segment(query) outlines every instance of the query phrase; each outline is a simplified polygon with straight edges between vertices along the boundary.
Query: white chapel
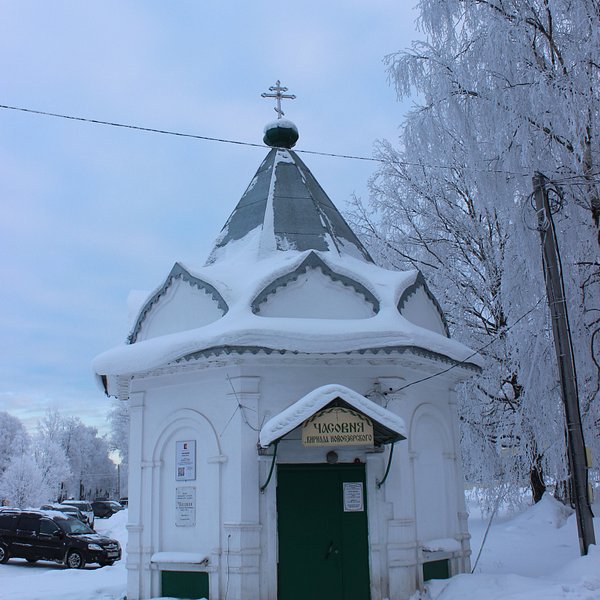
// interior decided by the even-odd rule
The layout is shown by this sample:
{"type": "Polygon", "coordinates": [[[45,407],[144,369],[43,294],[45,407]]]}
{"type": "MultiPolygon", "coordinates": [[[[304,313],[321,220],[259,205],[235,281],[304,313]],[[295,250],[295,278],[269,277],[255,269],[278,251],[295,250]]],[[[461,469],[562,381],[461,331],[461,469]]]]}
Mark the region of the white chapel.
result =
{"type": "Polygon", "coordinates": [[[450,338],[443,313],[419,271],[397,272],[378,267],[299,156],[291,149],[299,136],[295,125],[283,118],[267,126],[264,141],[271,148],[221,231],[206,263],[198,268],[178,262],[142,306],[126,343],[95,358],[94,369],[105,392],[130,404],[129,516],[127,554],[128,600],[140,600],[160,596],[217,600],[406,600],[430,578],[446,577],[470,570],[470,551],[461,467],[455,387],[480,369],[480,359],[470,349],[450,338]]]}

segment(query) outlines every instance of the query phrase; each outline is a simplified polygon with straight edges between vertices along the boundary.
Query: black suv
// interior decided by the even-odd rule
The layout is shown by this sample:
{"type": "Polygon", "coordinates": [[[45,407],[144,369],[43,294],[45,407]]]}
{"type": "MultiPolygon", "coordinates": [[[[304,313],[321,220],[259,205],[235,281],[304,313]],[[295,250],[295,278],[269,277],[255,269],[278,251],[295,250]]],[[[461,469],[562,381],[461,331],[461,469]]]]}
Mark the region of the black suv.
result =
{"type": "Polygon", "coordinates": [[[41,511],[6,508],[0,510],[0,563],[6,563],[11,557],[23,558],[32,563],[38,560],[50,560],[64,564],[70,568],[83,568],[86,563],[97,563],[101,566],[110,565],[121,558],[121,548],[118,541],[99,535],[81,521],[56,511],[41,511]]]}

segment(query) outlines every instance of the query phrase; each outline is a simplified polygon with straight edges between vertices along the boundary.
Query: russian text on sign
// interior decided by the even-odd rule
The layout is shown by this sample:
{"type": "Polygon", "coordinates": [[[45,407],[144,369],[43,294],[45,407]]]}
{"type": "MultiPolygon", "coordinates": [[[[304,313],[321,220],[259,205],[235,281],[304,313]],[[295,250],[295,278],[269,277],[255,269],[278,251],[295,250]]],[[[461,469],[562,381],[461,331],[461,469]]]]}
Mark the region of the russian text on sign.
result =
{"type": "Polygon", "coordinates": [[[343,407],[334,407],[320,411],[304,422],[302,428],[302,442],[304,446],[329,446],[352,445],[370,445],[374,443],[372,420],[357,412],[343,407]]]}

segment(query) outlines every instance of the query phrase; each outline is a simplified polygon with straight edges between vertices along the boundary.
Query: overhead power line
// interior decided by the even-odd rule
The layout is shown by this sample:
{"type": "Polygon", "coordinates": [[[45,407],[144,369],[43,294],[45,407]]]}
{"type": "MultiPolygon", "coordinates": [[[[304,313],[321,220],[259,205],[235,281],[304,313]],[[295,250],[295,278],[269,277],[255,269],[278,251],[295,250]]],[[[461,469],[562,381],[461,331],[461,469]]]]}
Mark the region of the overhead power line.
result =
{"type": "Polygon", "coordinates": [[[0,108],[34,114],[59,118],[77,121],[135,130],[181,137],[241,145],[256,147],[266,147],[260,144],[220,138],[199,135],[134,125],[96,119],[75,116],[56,113],[6,105],[0,105],[0,108]]]}
{"type": "MultiPolygon", "coordinates": [[[[63,114],[7,105],[0,105],[0,109],[10,110],[45,116],[95,124],[160,134],[188,138],[245,146],[261,148],[267,148],[267,145],[235,140],[201,135],[135,125],[63,114]]],[[[357,160],[380,162],[385,162],[381,159],[369,157],[337,154],[307,150],[294,150],[297,152],[357,160]]]]}
{"type": "MultiPolygon", "coordinates": [[[[164,129],[148,127],[98,119],[76,116],[9,105],[0,104],[0,109],[22,112],[37,115],[93,124],[179,137],[258,148],[269,148],[266,145],[232,139],[208,136],[164,129]]],[[[531,173],[489,168],[480,168],[465,166],[430,164],[420,162],[400,161],[392,161],[381,158],[310,150],[295,149],[294,152],[329,157],[374,162],[382,164],[392,163],[402,166],[446,170],[454,170],[458,168],[474,172],[491,173],[517,177],[531,177],[531,173]]],[[[594,173],[587,175],[579,175],[565,176],[563,172],[555,174],[563,177],[559,180],[552,180],[552,183],[563,185],[588,185],[599,182],[596,178],[600,173],[594,173]],[[580,178],[579,182],[573,181],[580,178]]]]}

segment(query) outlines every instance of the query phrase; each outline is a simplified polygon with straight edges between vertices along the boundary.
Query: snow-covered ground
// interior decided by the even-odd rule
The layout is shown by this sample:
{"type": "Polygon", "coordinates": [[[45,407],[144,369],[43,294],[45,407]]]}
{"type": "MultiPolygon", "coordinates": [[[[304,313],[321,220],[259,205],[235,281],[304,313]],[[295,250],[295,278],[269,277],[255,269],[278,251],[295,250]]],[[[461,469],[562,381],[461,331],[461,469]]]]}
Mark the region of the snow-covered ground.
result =
{"type": "MultiPolygon", "coordinates": [[[[600,600],[600,546],[592,546],[587,557],[580,557],[577,528],[574,514],[547,493],[538,504],[530,507],[517,516],[497,515],[492,522],[481,556],[473,575],[458,575],[450,580],[429,582],[426,593],[416,597],[425,600],[600,600]]],[[[482,518],[477,507],[470,505],[469,529],[471,534],[472,564],[476,559],[490,518],[482,518]]],[[[596,538],[600,543],[600,517],[594,519],[596,538]]],[[[594,505],[594,515],[600,515],[600,502],[594,505]]]]}
{"type": "MultiPolygon", "coordinates": [[[[414,600],[545,600],[600,600],[600,547],[592,547],[588,557],[579,557],[578,538],[574,516],[550,496],[545,496],[541,502],[516,516],[497,515],[488,534],[485,546],[473,575],[459,575],[447,581],[429,582],[426,593],[415,596],[414,600]]],[[[12,600],[121,600],[125,597],[126,583],[125,558],[112,566],[101,568],[91,565],[82,570],[70,570],[52,563],[37,563],[32,565],[23,560],[13,558],[7,565],[0,565],[0,597],[12,600]]],[[[121,511],[109,519],[96,521],[96,531],[119,540],[125,551],[127,511],[121,511]]],[[[478,509],[472,504],[469,524],[472,537],[473,563],[477,557],[488,521],[481,517],[478,509]]],[[[596,535],[600,542],[600,517],[594,520],[596,535]]],[[[600,503],[596,503],[594,513],[600,515],[600,503]]]]}

